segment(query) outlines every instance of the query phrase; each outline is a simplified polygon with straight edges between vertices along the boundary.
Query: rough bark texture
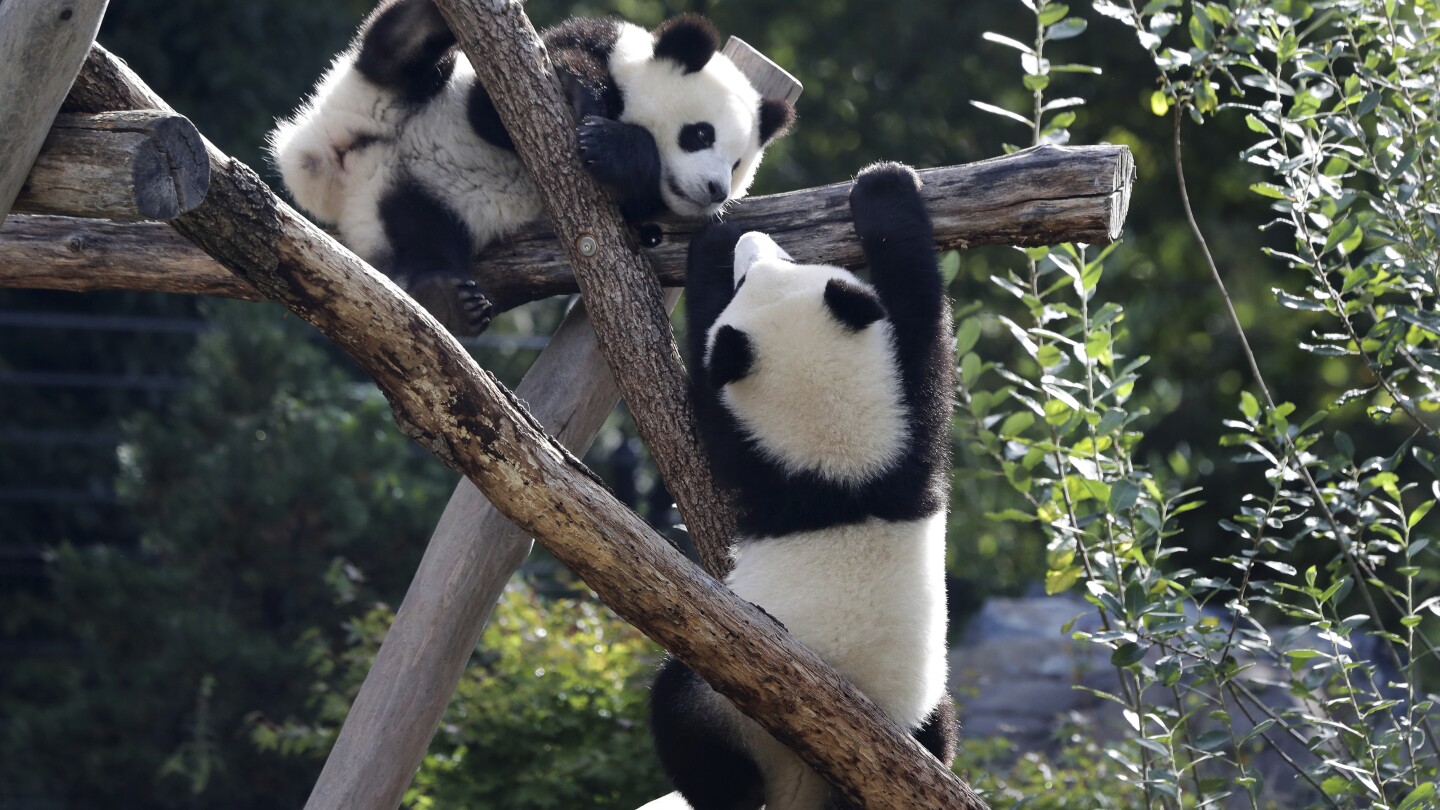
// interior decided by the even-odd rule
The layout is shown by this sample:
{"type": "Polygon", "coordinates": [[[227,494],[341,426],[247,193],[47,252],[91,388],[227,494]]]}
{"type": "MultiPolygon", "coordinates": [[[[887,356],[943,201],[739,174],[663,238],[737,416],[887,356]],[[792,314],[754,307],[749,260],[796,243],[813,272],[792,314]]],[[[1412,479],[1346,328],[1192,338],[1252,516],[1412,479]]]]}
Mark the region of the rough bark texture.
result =
{"type": "MultiPolygon", "coordinates": [[[[307,810],[394,810],[411,782],[504,585],[530,551],[530,537],[491,505],[468,479],[461,479],[437,527],[405,598],[350,711],[306,806],[307,810]]],[[[599,351],[595,335],[581,304],[574,307],[514,392],[549,432],[577,457],[585,452],[620,395],[599,351]]],[[[667,294],[667,305],[673,306],[680,293],[667,294]]]]}
{"type": "MultiPolygon", "coordinates": [[[[1044,147],[989,160],[921,171],[927,205],[935,222],[939,250],[986,244],[1042,245],[1065,242],[1108,243],[1118,237],[1126,212],[1133,173],[1130,151],[1124,146],[1044,147]]],[[[133,289],[253,297],[253,291],[172,230],[148,223],[120,226],[63,219],[16,216],[0,229],[0,285],[74,290],[133,289]]],[[[738,201],[725,219],[773,235],[800,261],[831,263],[853,268],[864,262],[850,223],[847,198],[849,182],[738,201]]],[[[500,311],[543,297],[579,291],[571,268],[551,229],[537,224],[486,250],[472,269],[476,278],[500,311]]],[[[683,286],[686,246],[697,224],[671,217],[659,220],[664,236],[658,247],[642,249],[656,268],[663,286],[683,286]]]]}
{"type": "MultiPolygon", "coordinates": [[[[173,224],[268,297],[287,305],[343,348],[385,393],[403,430],[449,466],[462,472],[502,511],[586,581],[615,611],[679,656],[742,709],[827,775],[845,794],[870,810],[912,810],[917,807],[983,808],[983,803],[843,678],[787,635],[773,620],[700,571],[606,490],[603,484],[558,443],[427,314],[395,286],[275,197],[249,168],[211,149],[212,185],[206,202],[173,224]]],[[[153,95],[129,72],[112,63],[106,69],[135,87],[91,98],[112,109],[153,95]]]]}
{"type": "Polygon", "coordinates": [[[704,567],[714,576],[723,576],[729,569],[728,549],[735,528],[732,499],[719,489],[705,461],[687,392],[686,376],[661,299],[660,284],[614,204],[581,166],[576,146],[575,125],[540,38],[516,0],[436,0],[488,93],[525,166],[532,168],[532,177],[586,302],[604,354],[641,435],[681,513],[704,567]],[[599,248],[588,256],[578,248],[583,237],[592,237],[599,248]]]}
{"type": "Polygon", "coordinates": [[[9,211],[24,182],[72,82],[93,41],[105,9],[107,0],[6,0],[0,3],[0,114],[4,119],[0,132],[0,223],[9,211]]]}
{"type": "Polygon", "coordinates": [[[15,212],[123,220],[170,220],[202,202],[209,182],[209,165],[201,136],[186,117],[155,111],[123,111],[88,115],[68,113],[58,115],[13,208],[15,212]]]}

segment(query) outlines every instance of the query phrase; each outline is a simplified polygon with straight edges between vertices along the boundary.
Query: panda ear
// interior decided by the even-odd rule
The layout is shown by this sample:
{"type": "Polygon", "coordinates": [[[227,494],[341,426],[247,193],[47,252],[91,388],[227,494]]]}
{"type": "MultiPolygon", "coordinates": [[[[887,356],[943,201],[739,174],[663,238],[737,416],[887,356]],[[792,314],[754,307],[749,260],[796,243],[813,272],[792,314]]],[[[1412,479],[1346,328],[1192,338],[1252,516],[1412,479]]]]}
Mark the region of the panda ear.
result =
{"type": "Polygon", "coordinates": [[[796,119],[796,113],[793,106],[789,101],[768,98],[762,100],[760,108],[760,144],[764,146],[787,133],[796,119]]]}
{"type": "Polygon", "coordinates": [[[717,331],[707,359],[706,373],[710,385],[715,389],[744,378],[751,372],[755,358],[753,347],[749,338],[745,333],[729,325],[722,325],[717,331]]]}
{"type": "Polygon", "coordinates": [[[886,313],[877,295],[870,289],[842,279],[833,279],[827,283],[824,295],[825,304],[836,318],[849,329],[856,332],[885,317],[886,313]]]}
{"type": "Polygon", "coordinates": [[[655,30],[654,58],[669,59],[682,66],[687,74],[701,71],[719,48],[719,34],[710,21],[696,14],[684,14],[668,20],[655,30]]]}

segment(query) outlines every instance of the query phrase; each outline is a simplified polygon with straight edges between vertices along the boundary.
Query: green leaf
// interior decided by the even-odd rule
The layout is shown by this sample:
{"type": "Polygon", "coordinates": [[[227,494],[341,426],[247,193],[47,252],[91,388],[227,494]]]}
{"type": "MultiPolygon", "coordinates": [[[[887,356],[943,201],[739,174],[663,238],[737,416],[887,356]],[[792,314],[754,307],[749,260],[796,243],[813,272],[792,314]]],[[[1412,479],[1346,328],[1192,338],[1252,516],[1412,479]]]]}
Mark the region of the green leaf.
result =
{"type": "Polygon", "coordinates": [[[1435,796],[1435,782],[1427,782],[1420,785],[1404,797],[1397,806],[1397,810],[1419,810],[1426,805],[1430,799],[1435,796]]]}
{"type": "Polygon", "coordinates": [[[960,257],[958,251],[952,250],[944,253],[941,257],[939,270],[941,275],[944,286],[948,287],[953,281],[957,275],[960,268],[960,257]]]}
{"type": "Polygon", "coordinates": [[[1048,88],[1050,82],[1049,75],[1043,74],[1027,74],[1022,78],[1022,82],[1026,89],[1035,92],[1041,92],[1048,88]]]}
{"type": "Polygon", "coordinates": [[[973,353],[967,353],[962,359],[960,368],[962,384],[967,388],[971,387],[980,374],[982,369],[982,364],[980,358],[973,353]]]}
{"type": "Polygon", "coordinates": [[[1024,54],[1030,55],[1034,56],[1034,51],[1030,46],[1008,37],[992,32],[986,32],[982,33],[982,39],[1016,49],[1024,54]]]}
{"type": "Polygon", "coordinates": [[[1202,14],[1192,14],[1188,26],[1189,33],[1194,46],[1202,50],[1208,50],[1212,35],[1209,22],[1202,14]]]}
{"type": "Polygon", "coordinates": [[[1046,41],[1069,39],[1078,36],[1086,30],[1087,24],[1083,18],[1068,18],[1056,25],[1047,29],[1044,35],[1046,41]]]}
{"type": "Polygon", "coordinates": [[[1069,11],[1069,6],[1059,3],[1051,3],[1043,8],[1038,15],[1039,23],[1043,26],[1049,26],[1054,24],[1065,18],[1069,11]]]}
{"type": "Polygon", "coordinates": [[[1036,359],[1043,368],[1051,368],[1059,364],[1062,359],[1062,355],[1059,349],[1053,343],[1040,346],[1036,354],[1036,359]]]}
{"type": "Polygon", "coordinates": [[[1407,520],[1407,527],[1412,530],[1419,521],[1425,517],[1435,504],[1435,500],[1429,500],[1419,505],[1415,510],[1411,512],[1407,520]]]}
{"type": "Polygon", "coordinates": [[[1068,421],[1072,409],[1065,403],[1059,400],[1046,400],[1043,407],[1046,422],[1051,425],[1057,426],[1062,425],[1068,421]]]}
{"type": "Polygon", "coordinates": [[[1156,90],[1151,93],[1149,100],[1151,111],[1157,116],[1165,116],[1170,108],[1170,102],[1165,93],[1161,90],[1156,90]]]}
{"type": "Polygon", "coordinates": [[[961,357],[970,352],[978,342],[982,329],[979,318],[969,318],[960,323],[956,336],[956,354],[961,357]]]}
{"type": "Polygon", "coordinates": [[[1060,571],[1051,571],[1047,573],[1045,581],[1045,588],[1047,596],[1061,593],[1071,588],[1078,580],[1083,571],[1077,566],[1060,571]]]}
{"type": "Polygon", "coordinates": [[[1247,391],[1241,391],[1240,396],[1240,408],[1242,413],[1249,419],[1253,421],[1258,417],[1260,410],[1258,402],[1253,394],[1247,391]]]}
{"type": "Polygon", "coordinates": [[[1194,745],[1197,749],[1208,751],[1217,749],[1227,744],[1230,739],[1229,731],[1224,729],[1218,729],[1205,732],[1194,738],[1194,745]]]}
{"type": "Polygon", "coordinates": [[[1142,660],[1146,652],[1146,648],[1135,642],[1127,642],[1116,648],[1111,657],[1112,665],[1123,668],[1132,666],[1142,660]]]}
{"type": "Polygon", "coordinates": [[[1035,418],[1034,414],[1028,410],[1020,410],[1008,417],[1001,426],[1000,433],[1001,437],[1013,437],[1019,435],[1034,424],[1035,418]]]}
{"type": "Polygon", "coordinates": [[[970,103],[977,108],[987,112],[1019,122],[1033,128],[1034,123],[1027,118],[1018,114],[997,106],[979,101],[971,100],[970,103]]]}
{"type": "Polygon", "coordinates": [[[1131,508],[1136,502],[1140,493],[1140,487],[1128,480],[1119,480],[1112,485],[1108,501],[1109,511],[1113,513],[1122,513],[1131,508]]]}
{"type": "Polygon", "coordinates": [[[1178,655],[1169,655],[1157,662],[1156,675],[1162,685],[1168,687],[1173,686],[1179,681],[1182,674],[1182,666],[1178,655]]]}
{"type": "Polygon", "coordinates": [[[1353,783],[1349,780],[1343,778],[1339,776],[1330,776],[1321,783],[1321,788],[1327,795],[1337,795],[1349,792],[1353,783]]]}
{"type": "Polygon", "coordinates": [[[1250,185],[1250,190],[1262,196],[1277,199],[1288,199],[1285,190],[1274,184],[1262,182],[1250,185]]]}

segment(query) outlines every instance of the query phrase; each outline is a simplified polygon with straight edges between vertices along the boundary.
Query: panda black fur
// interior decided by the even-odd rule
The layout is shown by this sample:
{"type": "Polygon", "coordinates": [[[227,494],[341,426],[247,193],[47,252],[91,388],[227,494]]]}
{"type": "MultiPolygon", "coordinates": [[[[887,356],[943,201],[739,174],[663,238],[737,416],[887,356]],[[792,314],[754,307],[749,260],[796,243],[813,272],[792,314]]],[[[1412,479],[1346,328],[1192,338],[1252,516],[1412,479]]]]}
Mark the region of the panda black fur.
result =
{"type": "MultiPolygon", "coordinates": [[[[343,242],[396,280],[454,331],[473,335],[488,326],[492,307],[468,275],[470,260],[487,245],[541,215],[541,203],[489,98],[432,0],[385,0],[364,22],[350,48],[339,55],[304,106],[271,134],[271,152],[295,200],[315,217],[337,228],[343,242]]],[[[785,132],[795,117],[789,102],[762,99],[742,73],[717,48],[719,35],[703,17],[687,15],[669,20],[654,32],[614,19],[572,19],[544,32],[544,41],[578,123],[577,145],[587,169],[610,188],[628,219],[648,217],[668,209],[685,216],[708,217],[748,189],[766,145],[785,132]]]]}
{"type": "MultiPolygon", "coordinates": [[[[947,296],[939,273],[932,228],[913,170],[895,164],[877,164],[859,174],[849,203],[870,271],[871,285],[838,267],[796,264],[768,236],[712,225],[691,243],[686,291],[693,397],[703,436],[720,482],[736,491],[741,515],[730,588],[784,624],[791,634],[830,663],[946,764],[954,756],[955,720],[946,685],[944,537],[948,484],[953,342],[947,296]]],[[[844,806],[825,781],[676,659],[666,660],[652,692],[652,728],[660,758],[680,794],[696,810],[819,810],[844,806]]]]}

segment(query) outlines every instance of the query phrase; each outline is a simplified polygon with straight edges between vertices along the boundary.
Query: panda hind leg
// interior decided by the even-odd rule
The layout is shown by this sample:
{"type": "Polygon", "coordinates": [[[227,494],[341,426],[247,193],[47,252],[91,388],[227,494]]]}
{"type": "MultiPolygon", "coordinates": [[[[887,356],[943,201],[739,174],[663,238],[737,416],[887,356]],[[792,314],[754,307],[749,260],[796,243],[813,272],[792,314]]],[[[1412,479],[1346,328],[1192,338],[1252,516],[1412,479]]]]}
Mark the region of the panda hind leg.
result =
{"type": "Polygon", "coordinates": [[[475,242],[464,222],[449,208],[412,180],[405,180],[385,194],[380,201],[380,217],[391,249],[390,264],[382,269],[449,330],[458,335],[478,335],[488,327],[494,314],[494,307],[470,274],[470,263],[475,251],[475,242]]]}
{"type": "Polygon", "coordinates": [[[758,765],[736,738],[734,730],[726,727],[724,718],[715,713],[715,696],[699,676],[675,658],[664,663],[652,687],[651,708],[651,729],[662,766],[692,810],[760,810],[764,802],[764,781],[758,765]]]}
{"type": "Polygon", "coordinates": [[[384,0],[363,24],[359,36],[359,49],[355,63],[356,69],[369,80],[398,94],[410,102],[419,103],[433,97],[447,83],[454,66],[454,48],[457,41],[433,0],[384,0]]]}
{"type": "Polygon", "coordinates": [[[948,768],[952,763],[957,752],[959,727],[953,698],[948,694],[944,694],[939,702],[921,726],[912,733],[918,742],[948,768]]]}

